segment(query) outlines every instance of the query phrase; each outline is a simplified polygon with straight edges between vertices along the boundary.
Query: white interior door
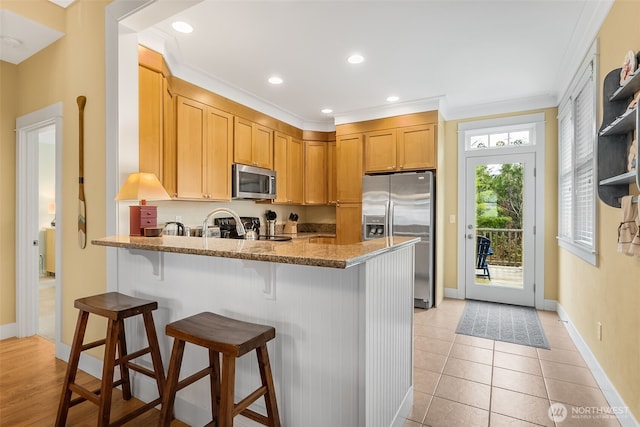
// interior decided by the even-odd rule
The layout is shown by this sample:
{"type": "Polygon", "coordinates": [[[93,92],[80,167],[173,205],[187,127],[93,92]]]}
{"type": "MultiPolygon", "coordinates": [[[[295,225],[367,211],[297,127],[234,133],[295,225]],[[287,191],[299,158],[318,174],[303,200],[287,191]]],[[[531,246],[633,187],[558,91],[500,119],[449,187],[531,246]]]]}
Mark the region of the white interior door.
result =
{"type": "Polygon", "coordinates": [[[535,211],[535,155],[530,153],[484,156],[470,157],[466,158],[465,177],[465,288],[466,298],[527,306],[535,306],[535,243],[534,239],[535,211]],[[480,248],[479,237],[490,239],[486,256],[480,248]]]}

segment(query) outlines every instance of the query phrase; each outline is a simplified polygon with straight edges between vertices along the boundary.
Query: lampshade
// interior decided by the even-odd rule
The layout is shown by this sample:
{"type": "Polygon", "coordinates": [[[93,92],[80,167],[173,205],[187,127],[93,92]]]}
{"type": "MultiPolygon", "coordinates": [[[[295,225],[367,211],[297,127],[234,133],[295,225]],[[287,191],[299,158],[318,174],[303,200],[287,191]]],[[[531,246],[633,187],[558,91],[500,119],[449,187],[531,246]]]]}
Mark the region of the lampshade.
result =
{"type": "Polygon", "coordinates": [[[142,205],[146,204],[146,200],[170,200],[171,198],[157,178],[154,173],[146,173],[141,172],[130,174],[115,198],[115,200],[141,200],[142,205]]]}

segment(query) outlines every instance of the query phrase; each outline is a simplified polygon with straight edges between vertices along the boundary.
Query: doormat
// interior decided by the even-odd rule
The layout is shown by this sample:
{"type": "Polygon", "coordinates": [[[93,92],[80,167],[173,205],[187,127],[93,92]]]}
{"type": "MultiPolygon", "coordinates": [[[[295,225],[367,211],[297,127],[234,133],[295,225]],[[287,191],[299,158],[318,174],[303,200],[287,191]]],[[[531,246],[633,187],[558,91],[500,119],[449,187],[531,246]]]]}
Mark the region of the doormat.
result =
{"type": "Polygon", "coordinates": [[[467,300],[456,333],[535,347],[546,349],[550,348],[536,310],[534,308],[487,302],[467,300]]]}

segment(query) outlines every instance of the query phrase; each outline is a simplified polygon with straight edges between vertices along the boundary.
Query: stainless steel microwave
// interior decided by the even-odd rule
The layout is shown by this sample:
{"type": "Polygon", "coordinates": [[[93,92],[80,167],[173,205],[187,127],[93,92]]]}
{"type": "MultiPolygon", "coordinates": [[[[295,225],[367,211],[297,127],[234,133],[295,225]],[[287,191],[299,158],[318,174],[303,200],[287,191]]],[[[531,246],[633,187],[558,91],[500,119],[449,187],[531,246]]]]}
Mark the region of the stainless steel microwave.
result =
{"type": "Polygon", "coordinates": [[[257,200],[272,199],[276,199],[276,172],[272,170],[251,166],[240,164],[232,164],[232,198],[237,199],[252,199],[257,200]]]}

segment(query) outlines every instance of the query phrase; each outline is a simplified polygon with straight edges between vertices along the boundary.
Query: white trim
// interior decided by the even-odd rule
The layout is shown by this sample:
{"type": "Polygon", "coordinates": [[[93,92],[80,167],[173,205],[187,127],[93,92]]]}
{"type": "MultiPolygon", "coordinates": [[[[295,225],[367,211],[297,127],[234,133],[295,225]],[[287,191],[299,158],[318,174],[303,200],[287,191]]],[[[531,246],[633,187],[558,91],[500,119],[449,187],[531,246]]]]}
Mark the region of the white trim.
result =
{"type": "Polygon", "coordinates": [[[459,290],[456,288],[449,288],[445,287],[444,290],[444,298],[459,299],[464,299],[464,295],[460,295],[459,290]]]}
{"type": "Polygon", "coordinates": [[[12,323],[10,324],[0,325],[0,340],[3,340],[9,338],[16,337],[18,328],[17,327],[17,323],[12,323]]]}
{"type": "MultiPolygon", "coordinates": [[[[511,153],[535,153],[536,176],[535,189],[535,230],[535,263],[534,278],[536,285],[534,297],[534,304],[537,309],[541,309],[545,306],[544,297],[545,284],[544,279],[544,256],[545,252],[544,231],[545,222],[544,211],[545,201],[544,197],[545,189],[545,158],[546,144],[545,113],[540,112],[531,114],[519,115],[502,118],[481,120],[461,123],[458,126],[458,174],[466,175],[466,158],[481,156],[498,156],[511,153]],[[535,144],[518,147],[494,148],[495,149],[465,151],[465,131],[487,128],[522,125],[534,122],[536,139],[535,144]]],[[[466,299],[465,278],[465,266],[466,262],[464,248],[465,220],[458,221],[457,236],[458,241],[457,266],[458,283],[457,288],[457,298],[466,299]]],[[[458,179],[458,218],[464,218],[465,196],[465,179],[458,179]]],[[[445,287],[445,297],[447,292],[445,287]]]]}
{"type": "MultiPolygon", "coordinates": [[[[38,235],[31,235],[34,231],[32,224],[36,224],[35,229],[37,231],[37,209],[31,208],[34,202],[33,198],[37,198],[37,175],[28,172],[38,168],[38,147],[27,143],[28,132],[47,126],[55,125],[55,202],[56,208],[55,217],[59,219],[56,225],[56,233],[62,236],[63,224],[61,210],[63,205],[62,186],[63,104],[59,102],[20,117],[16,119],[16,231],[16,319],[15,336],[22,337],[33,335],[38,332],[38,305],[37,266],[37,256],[34,252],[32,242],[38,239],[38,235]],[[32,200],[25,197],[29,194],[33,194],[32,200]]],[[[63,283],[62,258],[62,239],[56,239],[55,250],[56,254],[55,305],[54,325],[56,347],[60,345],[62,317],[61,308],[61,283],[63,283]]]]}
{"type": "Polygon", "coordinates": [[[414,398],[414,387],[415,386],[411,385],[404,398],[401,405],[396,414],[392,422],[391,427],[402,427],[404,426],[413,406],[414,398]]]}
{"type": "Polygon", "coordinates": [[[620,408],[624,407],[627,408],[627,414],[618,414],[618,420],[622,427],[639,427],[638,422],[630,411],[622,398],[617,391],[615,387],[599,363],[586,342],[582,337],[572,322],[567,313],[559,303],[557,303],[557,312],[560,318],[564,323],[571,338],[582,356],[608,402],[611,407],[620,408]]]}

